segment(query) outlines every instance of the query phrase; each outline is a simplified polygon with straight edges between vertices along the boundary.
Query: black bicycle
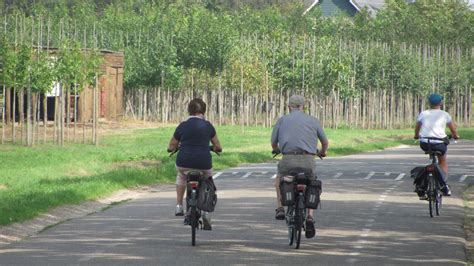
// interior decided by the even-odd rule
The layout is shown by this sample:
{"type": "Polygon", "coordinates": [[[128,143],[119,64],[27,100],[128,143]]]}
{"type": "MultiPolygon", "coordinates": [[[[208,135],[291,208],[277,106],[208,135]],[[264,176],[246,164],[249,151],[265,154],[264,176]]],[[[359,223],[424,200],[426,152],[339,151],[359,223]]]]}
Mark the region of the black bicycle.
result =
{"type": "Polygon", "coordinates": [[[425,191],[426,199],[429,204],[429,209],[430,217],[434,217],[434,213],[439,217],[442,203],[442,190],[441,190],[444,185],[439,182],[441,178],[437,172],[439,168],[438,158],[437,156],[443,154],[440,152],[431,150],[431,141],[434,140],[438,141],[442,141],[449,144],[449,140],[451,136],[444,138],[424,137],[428,142],[428,150],[424,153],[429,155],[432,164],[425,166],[426,176],[425,191]]]}
{"type": "Polygon", "coordinates": [[[304,227],[306,219],[305,192],[307,185],[308,179],[304,173],[299,173],[294,176],[287,176],[283,178],[292,178],[292,180],[284,180],[287,182],[292,182],[295,188],[295,197],[294,204],[288,206],[285,218],[288,229],[288,240],[290,246],[295,245],[295,249],[298,249],[300,247],[301,235],[302,230],[305,229],[304,227]]]}
{"type": "MultiPolygon", "coordinates": [[[[208,226],[202,217],[202,211],[198,207],[198,200],[199,186],[201,181],[205,178],[200,170],[194,170],[187,173],[187,182],[186,205],[187,215],[185,219],[185,224],[191,226],[191,242],[194,247],[196,243],[196,229],[204,229],[208,226]]],[[[178,152],[179,148],[173,151],[168,150],[170,153],[170,157],[178,152]]],[[[219,157],[221,151],[215,151],[211,145],[210,150],[217,154],[219,157]]]]}
{"type": "MultiPolygon", "coordinates": [[[[306,230],[305,226],[307,214],[306,211],[308,207],[306,203],[307,201],[307,188],[310,184],[311,180],[306,173],[297,168],[290,172],[293,174],[282,177],[282,183],[289,184],[290,188],[288,191],[289,195],[281,195],[282,197],[289,198],[294,198],[293,203],[288,205],[285,217],[285,220],[288,227],[288,242],[290,246],[294,245],[295,249],[299,249],[301,238],[301,232],[306,230]]],[[[316,207],[319,203],[320,190],[317,193],[309,197],[317,197],[316,207]]],[[[281,153],[273,150],[274,158],[281,153]]],[[[322,156],[318,155],[317,156],[322,160],[322,156]]]]}
{"type": "Polygon", "coordinates": [[[192,171],[187,174],[187,194],[186,199],[187,209],[189,209],[189,214],[187,223],[191,226],[191,232],[192,246],[195,246],[196,238],[196,229],[198,228],[202,229],[203,220],[201,222],[201,210],[197,206],[197,199],[198,195],[199,183],[202,179],[202,175],[201,172],[196,171],[192,171]]]}

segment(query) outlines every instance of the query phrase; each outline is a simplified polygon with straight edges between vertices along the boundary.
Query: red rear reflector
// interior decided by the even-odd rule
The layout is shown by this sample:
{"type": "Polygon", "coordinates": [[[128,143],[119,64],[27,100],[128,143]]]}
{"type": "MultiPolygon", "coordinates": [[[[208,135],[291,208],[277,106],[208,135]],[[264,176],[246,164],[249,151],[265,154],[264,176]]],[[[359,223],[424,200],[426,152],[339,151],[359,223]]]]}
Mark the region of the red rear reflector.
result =
{"type": "Polygon", "coordinates": [[[426,167],[426,171],[432,173],[430,172],[434,172],[434,167],[435,169],[434,165],[429,165],[426,167]]]}
{"type": "Polygon", "coordinates": [[[192,181],[193,182],[189,182],[192,188],[195,189],[198,187],[198,182],[192,181]]]}
{"type": "Polygon", "coordinates": [[[306,185],[297,185],[297,190],[300,191],[304,191],[306,187],[306,185]]]}

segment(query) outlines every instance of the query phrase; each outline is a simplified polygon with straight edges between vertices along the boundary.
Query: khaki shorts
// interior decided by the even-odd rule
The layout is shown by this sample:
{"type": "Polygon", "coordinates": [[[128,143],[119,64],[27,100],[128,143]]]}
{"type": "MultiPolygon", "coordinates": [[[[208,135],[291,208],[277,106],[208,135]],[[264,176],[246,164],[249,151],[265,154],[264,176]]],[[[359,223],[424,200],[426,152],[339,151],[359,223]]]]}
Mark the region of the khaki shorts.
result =
{"type": "Polygon", "coordinates": [[[213,173],[212,174],[212,169],[208,169],[206,170],[189,168],[181,167],[176,166],[177,174],[176,181],[176,185],[183,186],[185,186],[187,182],[187,176],[188,172],[193,171],[198,171],[202,173],[203,175],[203,177],[211,177],[213,173]]]}
{"type": "Polygon", "coordinates": [[[316,166],[315,162],[314,155],[284,155],[278,164],[278,176],[281,177],[286,175],[290,175],[294,168],[299,168],[305,172],[307,172],[311,175],[311,179],[315,179],[316,170],[316,166]]]}

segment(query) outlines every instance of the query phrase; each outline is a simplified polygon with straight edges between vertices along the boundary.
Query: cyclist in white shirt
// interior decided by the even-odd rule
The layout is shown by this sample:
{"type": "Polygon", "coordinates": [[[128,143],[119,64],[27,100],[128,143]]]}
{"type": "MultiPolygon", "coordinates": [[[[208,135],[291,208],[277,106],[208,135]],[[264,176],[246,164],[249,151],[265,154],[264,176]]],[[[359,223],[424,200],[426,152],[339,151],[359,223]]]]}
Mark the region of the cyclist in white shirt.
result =
{"type": "MultiPolygon", "coordinates": [[[[423,151],[428,151],[430,146],[432,151],[438,151],[441,153],[438,157],[439,165],[447,177],[448,172],[447,155],[446,157],[447,147],[447,143],[440,140],[431,140],[429,145],[426,137],[439,138],[443,138],[447,137],[445,130],[447,125],[450,130],[454,139],[458,139],[459,136],[456,130],[456,126],[451,117],[447,112],[440,109],[443,101],[443,97],[437,93],[433,93],[428,98],[430,105],[430,109],[423,111],[418,115],[414,139],[420,139],[420,146],[423,151]]],[[[452,193],[447,185],[442,190],[445,195],[449,196],[452,193]]]]}

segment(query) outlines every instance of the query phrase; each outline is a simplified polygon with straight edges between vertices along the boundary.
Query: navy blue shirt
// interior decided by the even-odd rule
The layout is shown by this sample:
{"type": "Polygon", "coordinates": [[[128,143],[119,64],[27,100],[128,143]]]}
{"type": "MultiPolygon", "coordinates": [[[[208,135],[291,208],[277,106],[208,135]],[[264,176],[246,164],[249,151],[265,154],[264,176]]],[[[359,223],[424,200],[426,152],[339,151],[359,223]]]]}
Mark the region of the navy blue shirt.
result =
{"type": "Polygon", "coordinates": [[[179,167],[207,170],[212,168],[212,159],[209,147],[210,141],[216,134],[215,128],[210,122],[198,117],[190,117],[189,119],[181,123],[176,129],[173,137],[180,142],[179,152],[177,156],[176,165],[179,167]]]}

